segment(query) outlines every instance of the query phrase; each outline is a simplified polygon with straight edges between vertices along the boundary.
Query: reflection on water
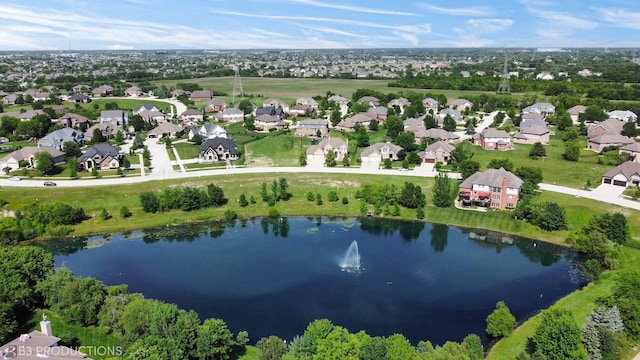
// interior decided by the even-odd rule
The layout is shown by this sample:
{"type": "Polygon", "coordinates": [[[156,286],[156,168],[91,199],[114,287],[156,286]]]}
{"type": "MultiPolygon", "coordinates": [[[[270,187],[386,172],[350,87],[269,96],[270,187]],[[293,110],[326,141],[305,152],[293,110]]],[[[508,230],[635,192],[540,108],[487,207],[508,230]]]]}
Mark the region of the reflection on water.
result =
{"type": "Polygon", "coordinates": [[[421,339],[441,344],[448,340],[461,341],[469,332],[484,336],[485,320],[498,301],[505,301],[519,322],[584,284],[573,263],[581,261],[573,252],[557,246],[486,231],[464,229],[443,225],[375,218],[283,217],[267,217],[205,223],[145,230],[122,234],[48,241],[42,245],[55,256],[56,265],[64,264],[78,276],[92,276],[110,285],[126,283],[131,291],[144,293],[148,297],[175,303],[183,308],[196,310],[201,318],[216,317],[224,319],[233,331],[248,330],[252,340],[275,334],[287,340],[303,332],[307,324],[314,319],[326,318],[355,332],[363,329],[373,336],[403,333],[415,344],[421,339]],[[356,276],[342,271],[339,265],[355,242],[358,248],[357,257],[367,268],[356,276]]]}

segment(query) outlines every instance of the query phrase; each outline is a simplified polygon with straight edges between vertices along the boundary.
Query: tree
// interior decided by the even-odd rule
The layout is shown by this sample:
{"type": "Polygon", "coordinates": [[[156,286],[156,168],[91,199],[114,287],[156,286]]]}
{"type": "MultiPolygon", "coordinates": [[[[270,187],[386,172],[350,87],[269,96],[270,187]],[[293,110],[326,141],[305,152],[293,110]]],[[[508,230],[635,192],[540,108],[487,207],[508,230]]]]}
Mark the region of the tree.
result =
{"type": "Polygon", "coordinates": [[[563,138],[563,141],[567,142],[571,141],[578,140],[580,136],[580,132],[578,128],[574,127],[571,127],[567,129],[563,138]]]}
{"type": "Polygon", "coordinates": [[[555,117],[556,119],[556,123],[558,130],[563,131],[573,126],[573,122],[569,114],[566,110],[562,109],[558,109],[556,112],[555,117]]]}
{"type": "Polygon", "coordinates": [[[606,120],[608,116],[599,105],[589,105],[582,114],[580,112],[578,119],[581,121],[592,122],[596,122],[606,120]]]}
{"type": "Polygon", "coordinates": [[[533,158],[544,157],[546,157],[546,151],[542,143],[541,142],[538,142],[534,143],[529,153],[529,156],[533,158]]]}
{"type": "Polygon", "coordinates": [[[475,127],[472,122],[469,122],[469,123],[466,128],[465,132],[467,135],[471,135],[475,134],[475,127]]]}
{"type": "Polygon", "coordinates": [[[246,99],[244,99],[239,102],[238,107],[239,110],[243,111],[244,115],[251,114],[253,110],[253,105],[250,100],[246,99]]]}
{"type": "Polygon", "coordinates": [[[369,136],[365,127],[360,127],[357,132],[356,135],[356,139],[358,147],[368,147],[370,144],[369,136]]]}
{"type": "Polygon", "coordinates": [[[43,174],[46,175],[50,174],[55,167],[55,163],[53,157],[50,153],[42,151],[44,152],[39,152],[35,154],[36,168],[39,171],[43,174]]]}
{"type": "Polygon", "coordinates": [[[209,203],[213,206],[220,206],[224,205],[227,201],[224,196],[224,192],[222,188],[219,187],[214,184],[208,184],[207,187],[207,194],[209,199],[209,203]]]}
{"type": "Polygon", "coordinates": [[[77,177],[77,172],[79,168],[79,164],[77,159],[74,157],[70,157],[72,158],[67,158],[67,167],[69,170],[69,175],[72,179],[77,177]]]}
{"type": "Polygon", "coordinates": [[[403,335],[399,334],[395,334],[387,338],[386,345],[387,354],[385,359],[394,360],[418,360],[418,356],[416,351],[409,341],[403,335]]]}
{"type": "Polygon", "coordinates": [[[371,122],[370,120],[369,129],[371,131],[377,131],[378,129],[378,125],[379,125],[377,120],[372,120],[371,122]]]}
{"type": "Polygon", "coordinates": [[[337,163],[335,159],[335,154],[332,150],[328,151],[325,157],[325,166],[330,167],[334,167],[338,164],[337,163]]]}
{"type": "Polygon", "coordinates": [[[287,353],[287,347],[283,340],[276,336],[270,336],[267,338],[262,338],[257,342],[256,346],[261,352],[259,359],[262,360],[280,360],[283,355],[287,353]]]}
{"type": "Polygon", "coordinates": [[[465,179],[472,175],[480,170],[480,164],[478,161],[472,160],[464,160],[459,164],[458,169],[464,179],[465,179]]]}
{"type": "Polygon", "coordinates": [[[451,189],[451,181],[447,175],[443,172],[439,172],[435,178],[435,182],[433,192],[433,202],[436,207],[448,207],[452,204],[451,189]]]}
{"type": "Polygon", "coordinates": [[[495,159],[491,159],[487,166],[488,169],[498,169],[502,168],[508,171],[513,171],[513,164],[510,160],[506,158],[499,159],[493,158],[495,159]]]}
{"type": "Polygon", "coordinates": [[[563,158],[568,161],[577,162],[579,161],[580,153],[581,146],[579,141],[578,140],[574,140],[572,141],[567,141],[565,144],[565,150],[563,154],[563,158]]]}
{"type": "Polygon", "coordinates": [[[62,151],[65,153],[65,156],[67,159],[71,157],[75,157],[76,158],[81,156],[82,154],[81,148],[79,144],[74,141],[67,141],[63,143],[62,151]]]}
{"type": "Polygon", "coordinates": [[[487,334],[494,337],[504,337],[509,336],[514,329],[516,324],[516,318],[511,314],[510,310],[503,301],[499,301],[496,305],[496,309],[486,318],[487,325],[486,330],[487,334]]]}
{"type": "Polygon", "coordinates": [[[125,156],[123,160],[123,168],[125,169],[129,169],[131,166],[130,160],[125,156]]]}
{"type": "Polygon", "coordinates": [[[451,132],[455,131],[457,126],[456,121],[451,117],[452,116],[448,114],[444,117],[443,124],[443,129],[447,131],[451,132]]]}
{"type": "Polygon", "coordinates": [[[398,198],[398,203],[403,206],[409,208],[422,208],[426,203],[426,197],[422,192],[421,187],[409,182],[405,182],[403,187],[398,198]]]}
{"type": "Polygon", "coordinates": [[[122,145],[124,142],[124,136],[122,130],[118,130],[115,135],[114,140],[117,145],[122,145]]]}
{"type": "Polygon", "coordinates": [[[424,119],[424,124],[427,130],[428,129],[437,128],[437,123],[435,119],[432,115],[426,115],[424,119]]]}
{"type": "Polygon", "coordinates": [[[134,150],[140,148],[144,148],[144,143],[142,138],[139,132],[135,132],[137,133],[135,134],[132,147],[134,150]]]}
{"type": "Polygon", "coordinates": [[[621,134],[625,136],[632,137],[632,138],[638,135],[638,130],[635,123],[631,121],[627,121],[623,126],[623,128],[621,134]]]}
{"type": "Polygon", "coordinates": [[[127,206],[122,206],[120,209],[120,215],[122,219],[127,218],[131,216],[132,214],[128,208],[127,206]]]}
{"type": "Polygon", "coordinates": [[[587,358],[586,352],[581,342],[581,331],[569,310],[554,308],[555,309],[546,310],[541,313],[541,320],[535,331],[531,339],[533,347],[533,355],[543,359],[572,360],[583,359],[587,358]]]}
{"type": "Polygon", "coordinates": [[[198,134],[194,134],[194,135],[191,140],[195,145],[201,145],[203,141],[202,136],[198,134]]]}
{"type": "Polygon", "coordinates": [[[92,139],[91,139],[93,143],[101,143],[106,141],[106,139],[103,134],[101,130],[97,128],[96,127],[93,131],[92,135],[92,139]]]}
{"type": "Polygon", "coordinates": [[[386,339],[377,336],[371,338],[367,341],[363,343],[361,347],[359,356],[360,360],[373,360],[386,359],[387,349],[387,344],[386,339]]]}
{"type": "Polygon", "coordinates": [[[335,126],[341,121],[341,115],[340,111],[336,109],[331,112],[330,119],[332,125],[335,126]]]}
{"type": "Polygon", "coordinates": [[[91,169],[91,175],[97,178],[99,175],[98,168],[97,166],[93,166],[91,169]]]}
{"type": "Polygon", "coordinates": [[[196,348],[197,346],[196,354],[199,359],[229,359],[232,349],[233,342],[232,335],[224,321],[219,319],[206,319],[203,323],[197,330],[196,348]]]}
{"type": "Polygon", "coordinates": [[[146,191],[148,192],[142,192],[139,196],[141,204],[143,211],[153,213],[157,212],[160,208],[158,199],[156,195],[152,192],[146,191]]]}
{"type": "Polygon", "coordinates": [[[404,124],[402,120],[399,116],[389,116],[386,121],[384,125],[387,131],[387,136],[388,136],[393,139],[400,133],[403,132],[404,128],[404,124]]]}

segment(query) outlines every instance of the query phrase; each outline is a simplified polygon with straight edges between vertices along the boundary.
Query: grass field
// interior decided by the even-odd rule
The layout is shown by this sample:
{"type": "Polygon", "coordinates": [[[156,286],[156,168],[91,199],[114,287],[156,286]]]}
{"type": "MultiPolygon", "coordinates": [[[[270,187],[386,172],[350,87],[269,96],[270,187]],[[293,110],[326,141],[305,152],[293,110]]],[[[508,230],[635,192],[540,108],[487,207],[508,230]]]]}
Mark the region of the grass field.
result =
{"type": "MultiPolygon", "coordinates": [[[[275,97],[288,102],[293,102],[300,97],[311,97],[319,95],[325,96],[328,91],[350,99],[352,95],[356,90],[365,88],[387,93],[411,92],[444,94],[449,99],[461,98],[467,95],[477,95],[482,93],[496,94],[492,92],[445,90],[431,90],[390,87],[388,85],[391,80],[364,80],[342,79],[298,78],[260,78],[248,77],[242,79],[243,90],[246,95],[253,97],[252,101],[260,103],[265,99],[275,97]]],[[[179,83],[195,83],[204,88],[226,93],[231,95],[233,91],[234,77],[221,77],[219,78],[203,78],[183,80],[165,80],[151,82],[157,85],[165,85],[169,87],[174,87],[179,83]]],[[[223,99],[230,103],[232,99],[230,95],[215,98],[223,99]]],[[[522,96],[517,93],[513,96],[522,96]]],[[[236,102],[240,101],[236,96],[236,102]]]]}
{"type": "MultiPolygon", "coordinates": [[[[181,142],[173,144],[173,145],[179,155],[180,159],[185,160],[193,159],[198,157],[200,146],[194,144],[190,142],[181,142]]],[[[169,148],[168,152],[173,161],[175,159],[173,155],[173,150],[172,152],[169,148]]]]}
{"type": "Polygon", "coordinates": [[[106,103],[117,103],[121,110],[132,110],[136,107],[145,104],[154,104],[166,113],[172,112],[170,111],[171,105],[165,102],[155,101],[147,99],[114,99],[106,97],[108,98],[95,99],[90,103],[83,106],[92,106],[97,103],[101,108],[104,108],[106,103]]]}

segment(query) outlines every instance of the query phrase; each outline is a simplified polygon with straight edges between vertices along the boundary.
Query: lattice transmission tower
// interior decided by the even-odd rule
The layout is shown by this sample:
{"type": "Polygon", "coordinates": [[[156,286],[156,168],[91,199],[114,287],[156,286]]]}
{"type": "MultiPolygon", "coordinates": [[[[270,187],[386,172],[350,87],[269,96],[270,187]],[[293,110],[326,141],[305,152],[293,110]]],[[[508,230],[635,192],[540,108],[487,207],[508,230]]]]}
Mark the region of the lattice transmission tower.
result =
{"type": "Polygon", "coordinates": [[[239,70],[239,65],[236,60],[235,72],[234,77],[234,83],[232,95],[232,101],[235,106],[235,98],[237,94],[242,100],[244,97],[244,92],[242,86],[239,70]]]}
{"type": "Polygon", "coordinates": [[[509,76],[508,67],[508,59],[507,54],[505,51],[505,56],[503,72],[502,71],[501,81],[497,91],[498,94],[510,94],[509,76]]]}

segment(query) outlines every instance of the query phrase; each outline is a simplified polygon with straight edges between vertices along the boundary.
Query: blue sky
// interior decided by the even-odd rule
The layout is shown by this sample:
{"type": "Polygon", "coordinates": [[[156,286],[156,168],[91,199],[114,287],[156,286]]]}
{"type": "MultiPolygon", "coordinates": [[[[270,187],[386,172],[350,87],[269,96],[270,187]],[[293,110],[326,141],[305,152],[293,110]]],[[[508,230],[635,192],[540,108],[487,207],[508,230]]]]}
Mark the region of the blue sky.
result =
{"type": "Polygon", "coordinates": [[[554,0],[485,1],[357,0],[146,0],[3,0],[0,4],[0,50],[179,49],[233,49],[288,48],[300,49],[345,48],[486,47],[640,47],[640,0],[604,0],[596,1],[554,0]]]}

